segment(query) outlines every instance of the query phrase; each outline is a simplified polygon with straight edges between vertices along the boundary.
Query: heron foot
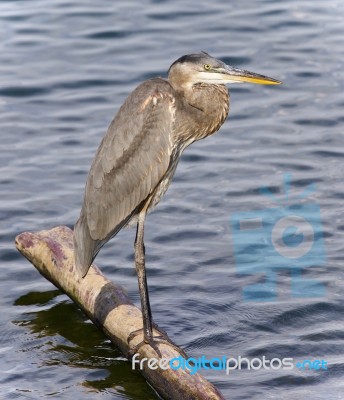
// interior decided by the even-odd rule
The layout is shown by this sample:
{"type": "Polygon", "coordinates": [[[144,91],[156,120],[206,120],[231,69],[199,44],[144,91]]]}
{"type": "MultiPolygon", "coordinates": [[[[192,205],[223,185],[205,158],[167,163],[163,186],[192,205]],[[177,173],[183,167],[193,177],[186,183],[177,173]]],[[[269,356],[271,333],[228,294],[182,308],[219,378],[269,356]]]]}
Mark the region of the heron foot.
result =
{"type": "MultiPolygon", "coordinates": [[[[172,342],[167,339],[167,335],[165,331],[160,328],[159,329],[155,328],[161,334],[157,336],[153,336],[144,337],[145,338],[129,350],[129,355],[130,359],[143,345],[149,344],[154,350],[157,354],[159,358],[163,358],[161,352],[158,346],[158,343],[163,343],[173,348],[185,358],[187,358],[185,352],[172,342]]],[[[130,344],[130,341],[138,335],[143,333],[143,328],[137,330],[130,333],[128,337],[127,343],[130,344]]]]}

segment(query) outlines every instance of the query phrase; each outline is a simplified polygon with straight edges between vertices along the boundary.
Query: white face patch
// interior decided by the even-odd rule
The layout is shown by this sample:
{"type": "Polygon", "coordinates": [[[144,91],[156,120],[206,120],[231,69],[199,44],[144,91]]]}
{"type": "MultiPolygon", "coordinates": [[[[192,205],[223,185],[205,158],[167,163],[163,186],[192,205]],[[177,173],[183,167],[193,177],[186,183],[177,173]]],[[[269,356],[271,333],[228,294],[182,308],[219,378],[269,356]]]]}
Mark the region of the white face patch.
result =
{"type": "Polygon", "coordinates": [[[232,81],[228,75],[227,75],[215,72],[207,72],[199,71],[201,72],[196,72],[192,78],[193,82],[192,84],[199,83],[219,84],[223,84],[242,83],[237,79],[233,79],[232,81]]]}

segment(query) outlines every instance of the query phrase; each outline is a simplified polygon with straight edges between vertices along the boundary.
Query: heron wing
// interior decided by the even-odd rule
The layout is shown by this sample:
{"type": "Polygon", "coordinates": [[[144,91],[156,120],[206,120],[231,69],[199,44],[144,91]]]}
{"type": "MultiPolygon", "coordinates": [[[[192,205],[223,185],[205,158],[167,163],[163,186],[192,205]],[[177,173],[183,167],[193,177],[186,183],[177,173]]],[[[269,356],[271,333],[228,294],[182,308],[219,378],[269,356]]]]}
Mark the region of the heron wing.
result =
{"type": "Polygon", "coordinates": [[[172,130],[175,112],[173,90],[167,82],[161,79],[152,79],[138,86],[129,96],[110,125],[107,132],[100,145],[91,167],[86,186],[84,203],[89,231],[93,240],[103,240],[114,234],[137,208],[154,190],[168,169],[172,147],[172,130]]]}

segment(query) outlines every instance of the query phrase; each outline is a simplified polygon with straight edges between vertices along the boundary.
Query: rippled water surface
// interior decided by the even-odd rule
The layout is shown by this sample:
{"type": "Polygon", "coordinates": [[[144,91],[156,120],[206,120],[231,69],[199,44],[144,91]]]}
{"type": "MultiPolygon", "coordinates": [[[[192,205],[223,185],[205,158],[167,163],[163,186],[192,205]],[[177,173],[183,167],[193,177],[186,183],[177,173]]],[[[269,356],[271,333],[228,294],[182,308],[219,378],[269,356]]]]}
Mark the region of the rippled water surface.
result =
{"type": "MultiPolygon", "coordinates": [[[[344,399],[344,309],[343,294],[344,206],[343,164],[344,156],[343,116],[344,102],[344,3],[338,0],[324,2],[255,0],[241,2],[192,0],[184,1],[79,1],[53,0],[1,1],[0,7],[0,257],[1,263],[0,296],[0,394],[3,399],[26,398],[153,399],[154,395],[143,379],[70,300],[42,277],[14,248],[14,236],[23,231],[35,231],[63,224],[73,226],[80,210],[86,176],[94,153],[112,117],[131,90],[140,82],[152,76],[165,76],[169,65],[181,55],[204,50],[230,64],[281,79],[285,83],[278,87],[244,85],[232,87],[230,116],[219,134],[191,146],[183,155],[173,183],[164,199],[148,219],[146,226],[147,265],[154,319],[170,334],[171,338],[195,357],[233,356],[306,359],[325,359],[328,364],[328,370],[236,370],[227,375],[222,371],[202,371],[222,391],[226,399],[344,399]],[[236,261],[235,233],[229,222],[236,213],[282,206],[276,200],[302,193],[312,181],[316,189],[298,201],[301,207],[309,202],[320,207],[322,225],[316,237],[324,240],[326,254],[323,262],[305,270],[307,278],[323,283],[327,294],[308,298],[292,296],[290,271],[281,269],[276,274],[276,296],[267,301],[250,301],[243,295],[246,287],[260,282],[254,270],[245,275],[236,261]],[[268,187],[275,198],[261,195],[260,187],[268,187]],[[290,187],[286,194],[285,174],[291,174],[290,187]]],[[[132,299],[139,304],[137,284],[133,264],[134,229],[128,229],[121,232],[97,257],[97,263],[108,276],[127,288],[132,299]]],[[[248,239],[243,254],[254,256],[256,250],[248,239]]]]}

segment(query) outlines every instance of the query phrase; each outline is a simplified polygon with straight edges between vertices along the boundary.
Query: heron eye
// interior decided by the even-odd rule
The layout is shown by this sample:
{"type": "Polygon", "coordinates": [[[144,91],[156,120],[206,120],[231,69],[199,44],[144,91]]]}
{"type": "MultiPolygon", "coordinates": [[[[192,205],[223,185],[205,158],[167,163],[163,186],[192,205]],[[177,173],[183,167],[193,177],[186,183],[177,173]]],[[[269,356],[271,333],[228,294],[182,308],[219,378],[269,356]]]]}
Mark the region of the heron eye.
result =
{"type": "Polygon", "coordinates": [[[211,65],[209,64],[204,64],[204,66],[203,66],[205,70],[210,70],[211,69],[211,65]]]}

